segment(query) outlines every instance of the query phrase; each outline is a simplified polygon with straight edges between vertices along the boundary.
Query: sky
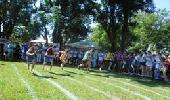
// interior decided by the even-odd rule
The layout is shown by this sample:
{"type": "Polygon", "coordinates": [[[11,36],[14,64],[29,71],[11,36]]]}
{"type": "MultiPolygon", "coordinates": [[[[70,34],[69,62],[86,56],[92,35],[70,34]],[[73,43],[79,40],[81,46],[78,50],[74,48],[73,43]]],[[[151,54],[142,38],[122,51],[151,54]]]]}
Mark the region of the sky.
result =
{"type": "Polygon", "coordinates": [[[156,8],[160,9],[164,9],[164,8],[169,11],[170,11],[170,0],[154,0],[154,5],[155,3],[156,8]]]}

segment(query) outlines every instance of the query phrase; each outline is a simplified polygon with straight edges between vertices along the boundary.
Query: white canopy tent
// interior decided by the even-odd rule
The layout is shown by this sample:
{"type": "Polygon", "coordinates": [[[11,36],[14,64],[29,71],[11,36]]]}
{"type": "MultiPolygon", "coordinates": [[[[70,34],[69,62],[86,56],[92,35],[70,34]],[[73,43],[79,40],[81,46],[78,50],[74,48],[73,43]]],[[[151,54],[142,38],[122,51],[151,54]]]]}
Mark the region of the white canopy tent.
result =
{"type": "MultiPolygon", "coordinates": [[[[46,40],[32,40],[29,42],[34,43],[46,43],[46,40]]],[[[50,42],[47,43],[54,43],[50,41],[50,42]]]]}

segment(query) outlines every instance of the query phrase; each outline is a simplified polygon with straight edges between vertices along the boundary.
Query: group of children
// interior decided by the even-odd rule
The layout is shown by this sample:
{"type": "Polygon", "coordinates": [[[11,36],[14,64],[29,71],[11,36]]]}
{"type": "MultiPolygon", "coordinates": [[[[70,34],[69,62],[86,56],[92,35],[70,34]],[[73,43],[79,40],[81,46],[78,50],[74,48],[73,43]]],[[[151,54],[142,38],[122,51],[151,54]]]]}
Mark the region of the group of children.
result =
{"type": "MultiPolygon", "coordinates": [[[[168,82],[169,81],[167,75],[168,74],[169,74],[168,70],[170,69],[170,55],[157,52],[143,51],[137,52],[139,53],[121,52],[117,52],[113,53],[105,51],[106,52],[102,52],[98,50],[92,49],[88,49],[84,54],[84,56],[80,63],[77,63],[78,67],[85,66],[89,69],[90,68],[97,68],[100,70],[104,69],[107,70],[111,70],[120,73],[126,73],[132,75],[137,75],[143,77],[151,77],[154,79],[160,80],[162,78],[166,81],[168,82]]],[[[72,59],[74,59],[73,57],[72,59]]]]}
{"type": "Polygon", "coordinates": [[[41,60],[41,59],[43,55],[43,69],[46,70],[51,70],[53,66],[55,60],[56,62],[59,58],[61,66],[62,70],[64,65],[65,64],[68,62],[69,56],[68,51],[66,50],[62,51],[58,51],[58,49],[54,48],[56,47],[52,45],[46,46],[46,49],[43,49],[41,48],[37,45],[32,45],[32,47],[31,45],[26,53],[26,60],[28,64],[28,68],[32,73],[36,62],[38,63],[39,62],[40,64],[41,60]],[[49,63],[50,64],[50,68],[48,69],[46,65],[49,63]]]}
{"type": "Polygon", "coordinates": [[[78,66],[78,68],[82,67],[86,67],[88,71],[91,68],[97,68],[100,70],[104,69],[107,70],[111,70],[120,73],[126,73],[131,75],[133,74],[138,75],[144,77],[151,77],[155,79],[161,79],[162,74],[165,81],[169,81],[167,75],[167,71],[169,70],[170,66],[170,56],[166,55],[164,55],[161,53],[155,53],[148,51],[135,53],[125,52],[117,52],[113,53],[106,51],[102,52],[102,51],[90,48],[91,49],[73,49],[61,51],[54,46],[50,45],[46,46],[46,49],[42,49],[40,45],[34,45],[30,47],[26,53],[26,58],[28,63],[28,67],[31,71],[32,72],[34,68],[36,62],[38,62],[42,61],[42,54],[43,56],[43,69],[46,70],[46,64],[50,63],[50,67],[49,69],[50,71],[54,63],[60,64],[60,65],[63,70],[63,66],[67,63],[70,64],[74,66],[78,66]],[[32,63],[32,66],[29,65],[32,63]]]}

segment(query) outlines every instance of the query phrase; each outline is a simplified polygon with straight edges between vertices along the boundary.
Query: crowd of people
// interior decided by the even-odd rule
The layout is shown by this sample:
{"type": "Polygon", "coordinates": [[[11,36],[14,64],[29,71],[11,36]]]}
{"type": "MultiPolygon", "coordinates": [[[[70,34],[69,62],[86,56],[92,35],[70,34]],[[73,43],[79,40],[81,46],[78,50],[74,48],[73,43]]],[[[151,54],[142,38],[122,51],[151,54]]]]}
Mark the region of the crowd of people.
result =
{"type": "Polygon", "coordinates": [[[13,46],[8,45],[4,51],[5,59],[11,58],[12,54],[15,59],[22,59],[28,62],[28,68],[32,73],[34,68],[35,64],[40,63],[38,64],[43,64],[43,69],[46,70],[51,70],[55,63],[56,64],[60,65],[63,70],[64,64],[69,64],[75,66],[79,68],[84,67],[88,69],[86,70],[90,70],[92,68],[93,68],[101,70],[107,70],[114,71],[120,73],[125,73],[131,75],[137,75],[141,77],[151,77],[154,79],[159,80],[163,78],[167,83],[169,81],[168,76],[169,72],[168,71],[170,68],[170,55],[166,54],[163,53],[159,51],[155,52],[147,51],[139,51],[134,53],[130,52],[122,52],[120,51],[112,53],[112,52],[100,50],[93,48],[85,48],[81,49],[75,48],[66,49],[61,51],[56,46],[52,45],[46,45],[48,44],[43,45],[39,43],[40,44],[36,44],[28,46],[29,45],[23,44],[20,49],[19,46],[16,46],[14,51],[10,48],[13,46]],[[45,65],[50,64],[49,68],[45,65]]]}

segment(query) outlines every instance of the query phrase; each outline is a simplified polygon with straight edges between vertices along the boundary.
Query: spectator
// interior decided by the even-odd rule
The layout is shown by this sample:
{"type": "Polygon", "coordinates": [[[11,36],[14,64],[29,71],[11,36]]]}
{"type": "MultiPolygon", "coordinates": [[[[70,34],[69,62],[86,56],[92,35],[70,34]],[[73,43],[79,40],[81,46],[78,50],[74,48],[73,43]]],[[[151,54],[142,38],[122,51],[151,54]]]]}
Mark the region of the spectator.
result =
{"type": "Polygon", "coordinates": [[[96,68],[97,64],[98,52],[97,50],[94,50],[92,54],[92,67],[95,68],[96,68]]]}

